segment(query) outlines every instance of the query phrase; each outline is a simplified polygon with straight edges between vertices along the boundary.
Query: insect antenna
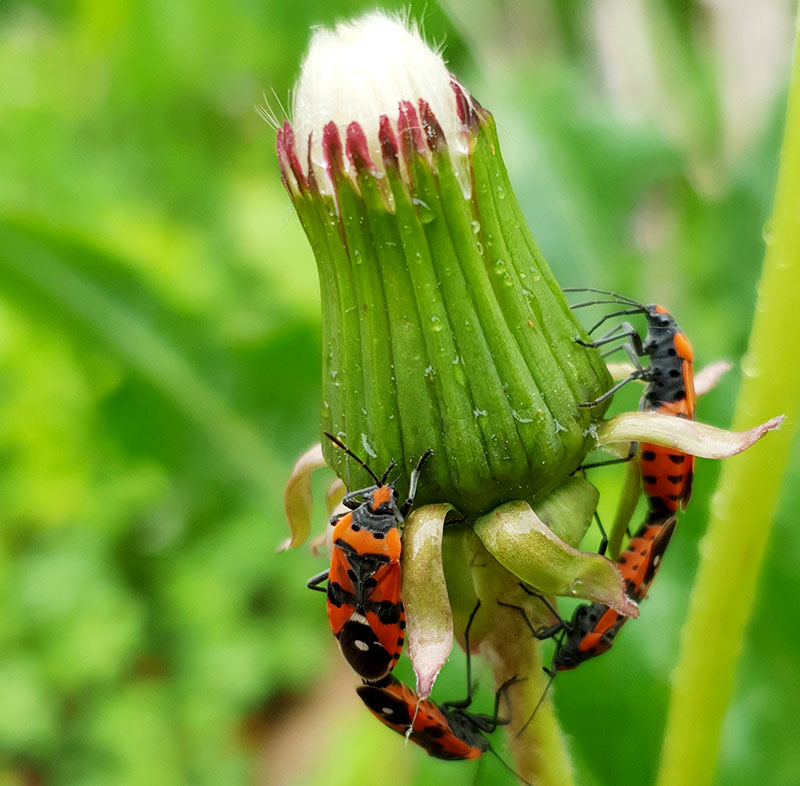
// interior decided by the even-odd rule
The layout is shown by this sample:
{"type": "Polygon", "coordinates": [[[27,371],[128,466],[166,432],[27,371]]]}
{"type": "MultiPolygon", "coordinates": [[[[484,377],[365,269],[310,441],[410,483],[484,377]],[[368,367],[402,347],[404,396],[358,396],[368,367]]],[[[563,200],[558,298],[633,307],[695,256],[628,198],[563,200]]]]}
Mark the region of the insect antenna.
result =
{"type": "Polygon", "coordinates": [[[556,669],[550,669],[544,668],[543,670],[549,675],[549,679],[545,688],[540,698],[529,717],[523,726],[521,727],[516,736],[520,736],[525,730],[531,722],[545,699],[552,685],[557,673],[556,669]]]}
{"type": "MultiPolygon", "coordinates": [[[[604,316],[586,332],[590,334],[611,318],[619,316],[640,314],[644,312],[644,307],[637,307],[635,308],[625,309],[609,313],[604,316]]],[[[592,305],[600,303],[613,303],[617,301],[595,301],[580,304],[576,304],[570,308],[576,308],[585,305],[592,305]]]]}
{"type": "MultiPolygon", "coordinates": [[[[354,459],[358,464],[362,466],[375,481],[378,486],[384,485],[382,480],[374,473],[372,469],[337,438],[328,432],[323,432],[323,434],[348,455],[354,459]]],[[[394,463],[394,461],[390,466],[390,470],[394,463]]],[[[386,476],[384,475],[384,481],[386,476]]]]}
{"type": "Polygon", "coordinates": [[[534,786],[530,782],[525,779],[504,760],[490,744],[488,744],[488,749],[506,769],[516,777],[519,781],[527,786],[534,786]]]}
{"type": "Polygon", "coordinates": [[[586,305],[605,302],[618,302],[622,304],[626,304],[631,306],[642,307],[641,303],[637,301],[609,290],[600,289],[588,287],[566,287],[561,291],[568,292],[591,292],[608,296],[613,299],[610,301],[587,301],[586,305]]]}
{"type": "MultiPolygon", "coordinates": [[[[379,482],[379,485],[382,486],[386,484],[386,481],[391,471],[396,465],[396,461],[392,460],[386,469],[384,473],[379,482]]],[[[399,479],[402,475],[402,468],[401,471],[398,475],[397,479],[389,485],[394,485],[399,479]]]]}

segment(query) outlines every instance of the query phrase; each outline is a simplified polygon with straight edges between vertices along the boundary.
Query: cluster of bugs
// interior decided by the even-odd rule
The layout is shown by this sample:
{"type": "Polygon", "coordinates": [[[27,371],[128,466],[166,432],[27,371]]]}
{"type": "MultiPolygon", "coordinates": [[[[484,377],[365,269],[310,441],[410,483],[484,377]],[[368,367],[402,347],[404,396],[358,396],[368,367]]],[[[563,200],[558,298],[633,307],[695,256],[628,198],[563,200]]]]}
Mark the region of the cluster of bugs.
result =
{"type": "MultiPolygon", "coordinates": [[[[425,749],[431,756],[451,760],[473,759],[492,749],[487,735],[510,720],[499,716],[501,700],[516,676],[497,689],[493,715],[470,712],[472,693],[469,654],[469,629],[481,603],[472,612],[465,633],[467,657],[467,697],[461,701],[439,703],[421,698],[392,674],[405,640],[405,617],[401,594],[401,526],[413,505],[417,486],[430,450],[423,453],[411,475],[408,496],[401,504],[393,481],[389,482],[393,461],[380,478],[337,437],[325,435],[363,467],[375,482],[373,486],[348,493],[342,501],[347,511],[332,518],[332,548],[330,568],[308,580],[309,588],[326,592],[329,622],[344,657],[363,682],[356,692],[367,707],[383,724],[425,749]]],[[[590,337],[612,318],[643,314],[648,327],[644,339],[627,320],[585,345],[603,349],[605,355],[624,349],[633,364],[632,372],[595,400],[579,406],[596,407],[633,379],[646,383],[639,409],[690,419],[695,417],[692,346],[671,315],[660,305],[645,305],[603,289],[569,288],[565,292],[590,292],[601,297],[571,305],[573,309],[613,304],[623,307],[604,315],[588,331],[590,337]]],[[[676,513],[687,505],[691,494],[694,457],[669,448],[643,442],[638,447],[642,486],[648,504],[645,519],[616,561],[628,596],[638,602],[646,597],[676,526],[676,513]]],[[[609,649],[627,618],[603,603],[578,604],[569,620],[562,618],[550,600],[522,584],[525,591],[540,598],[558,622],[538,632],[527,622],[534,637],[556,641],[548,688],[558,672],[572,669],[609,649]]],[[[638,448],[632,444],[631,458],[638,448]]]]}

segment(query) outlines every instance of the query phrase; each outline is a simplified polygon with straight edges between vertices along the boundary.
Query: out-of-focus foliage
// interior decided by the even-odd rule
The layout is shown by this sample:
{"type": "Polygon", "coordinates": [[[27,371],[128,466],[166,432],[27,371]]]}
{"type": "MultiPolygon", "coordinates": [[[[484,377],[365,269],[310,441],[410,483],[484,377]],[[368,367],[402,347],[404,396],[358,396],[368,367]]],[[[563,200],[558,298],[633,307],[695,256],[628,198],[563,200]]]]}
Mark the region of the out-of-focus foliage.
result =
{"type": "MultiPolygon", "coordinates": [[[[0,3],[0,523],[0,784],[346,784],[373,783],[375,762],[398,783],[471,783],[475,765],[432,761],[375,722],[359,704],[326,624],[323,602],[303,584],[323,563],[303,550],[273,555],[286,533],[280,494],[294,460],[318,436],[319,334],[316,277],[312,256],[279,182],[272,131],[253,110],[271,86],[283,99],[294,79],[311,24],[330,22],[369,7],[361,0],[330,4],[306,1],[102,0],[0,3]]],[[[755,9],[695,2],[454,2],[410,4],[433,40],[445,39],[452,68],[497,118],[513,182],[538,241],[561,283],[609,287],[669,306],[693,341],[700,362],[740,357],[746,340],[776,167],[792,17],[790,4],[774,0],[755,9]]],[[[640,620],[628,626],[612,653],[557,681],[556,699],[584,784],[644,784],[655,773],[669,680],[716,468],[700,461],[695,496],[640,620]]],[[[769,772],[769,784],[795,784],[799,633],[790,621],[798,592],[797,472],[794,465],[730,714],[718,783],[742,786],[769,772]]],[[[702,420],[726,426],[736,388],[736,374],[699,404],[702,420]]],[[[463,696],[463,659],[453,656],[434,692],[442,699],[463,696]]],[[[610,469],[593,473],[609,520],[620,474],[610,469]]],[[[494,760],[485,757],[479,780],[515,782],[494,760]]]]}

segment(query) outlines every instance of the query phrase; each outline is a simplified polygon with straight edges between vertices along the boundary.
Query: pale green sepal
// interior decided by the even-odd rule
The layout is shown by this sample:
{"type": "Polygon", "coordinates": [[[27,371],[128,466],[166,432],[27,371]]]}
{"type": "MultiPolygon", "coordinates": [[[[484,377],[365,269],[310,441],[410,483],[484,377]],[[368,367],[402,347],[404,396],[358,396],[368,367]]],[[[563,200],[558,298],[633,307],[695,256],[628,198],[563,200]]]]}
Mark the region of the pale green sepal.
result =
{"type": "Polygon", "coordinates": [[[336,478],[329,487],[326,496],[326,501],[329,515],[333,515],[334,510],[340,505],[347,491],[341,479],[336,478]]]}
{"type": "Polygon", "coordinates": [[[733,368],[733,364],[728,361],[717,361],[705,367],[694,375],[694,384],[696,396],[702,396],[714,389],[724,376],[733,368]]]}
{"type": "MultiPolygon", "coordinates": [[[[489,552],[480,538],[472,531],[466,544],[472,557],[470,562],[473,582],[477,595],[485,609],[474,619],[470,634],[472,648],[479,646],[490,630],[498,626],[509,633],[522,622],[525,632],[521,637],[528,638],[531,634],[526,619],[537,633],[558,622],[539,597],[525,591],[520,584],[519,577],[508,570],[489,552]]],[[[506,639],[509,643],[517,637],[510,634],[506,639]]]]}
{"type": "Polygon", "coordinates": [[[448,514],[456,508],[445,503],[424,506],[414,510],[406,521],[403,532],[402,563],[402,593],[406,616],[408,651],[413,664],[417,680],[417,692],[422,700],[429,696],[436,677],[450,654],[453,636],[453,620],[442,561],[442,544],[444,523],[448,514]]]}
{"type": "Polygon", "coordinates": [[[753,445],[769,431],[779,427],[786,416],[780,415],[748,431],[733,432],[697,422],[651,412],[627,412],[603,422],[597,427],[597,448],[609,444],[637,441],[658,444],[673,448],[684,453],[704,458],[721,459],[740,453],[753,445]]]}
{"type": "MultiPolygon", "coordinates": [[[[470,541],[474,539],[481,542],[475,537],[470,524],[452,523],[445,528],[442,547],[444,568],[453,619],[455,639],[464,648],[463,632],[478,601],[478,596],[474,585],[472,571],[473,554],[470,548],[470,541]]],[[[485,632],[485,616],[473,620],[471,634],[473,641],[479,641],[485,632]]]]}
{"type": "Polygon", "coordinates": [[[500,506],[488,514],[476,520],[474,528],[488,550],[500,563],[520,579],[545,595],[576,597],[605,604],[622,614],[633,617],[638,616],[638,606],[626,594],[621,576],[613,562],[597,554],[577,550],[556,536],[539,518],[526,502],[514,501],[500,506]]]}
{"type": "Polygon", "coordinates": [[[534,500],[532,506],[537,516],[560,538],[573,547],[578,547],[591,523],[599,498],[599,493],[595,486],[583,477],[570,476],[560,485],[540,500],[534,500]]]}
{"type": "Polygon", "coordinates": [[[326,466],[322,453],[321,443],[317,443],[300,457],[294,467],[285,488],[284,495],[284,507],[291,534],[277,549],[277,553],[301,545],[308,537],[311,526],[311,517],[313,508],[311,476],[313,471],[326,466]]]}

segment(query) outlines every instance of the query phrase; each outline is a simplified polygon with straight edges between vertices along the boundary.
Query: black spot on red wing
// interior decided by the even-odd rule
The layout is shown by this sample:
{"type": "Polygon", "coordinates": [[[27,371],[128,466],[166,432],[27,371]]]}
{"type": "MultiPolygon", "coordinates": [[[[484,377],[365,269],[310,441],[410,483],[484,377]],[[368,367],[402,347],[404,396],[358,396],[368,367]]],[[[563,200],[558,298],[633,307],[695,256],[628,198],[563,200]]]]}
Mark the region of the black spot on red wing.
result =
{"type": "Polygon", "coordinates": [[[386,625],[399,625],[403,612],[403,607],[402,602],[392,603],[389,601],[382,601],[379,603],[369,603],[367,607],[369,611],[373,612],[377,615],[380,622],[386,625]]]}
{"type": "Polygon", "coordinates": [[[678,484],[682,482],[684,477],[681,473],[680,475],[669,475],[668,478],[669,481],[674,484],[678,484]]]}
{"type": "Polygon", "coordinates": [[[357,688],[357,693],[368,708],[394,724],[402,726],[411,726],[414,708],[390,691],[379,687],[363,685],[357,688]]]}
{"type": "Polygon", "coordinates": [[[656,457],[656,453],[654,451],[646,450],[641,452],[641,460],[645,462],[649,462],[654,461],[656,457]]]}
{"type": "Polygon", "coordinates": [[[377,540],[381,540],[385,538],[385,533],[378,531],[373,531],[372,536],[377,540]]]}
{"type": "Polygon", "coordinates": [[[669,460],[676,464],[682,464],[685,460],[686,457],[685,454],[675,454],[669,453],[668,456],[669,460]]]}
{"type": "Polygon", "coordinates": [[[406,623],[404,619],[403,619],[399,622],[399,626],[403,631],[406,627],[406,623]]]}
{"type": "Polygon", "coordinates": [[[327,589],[327,598],[330,603],[340,609],[344,605],[349,605],[354,606],[355,602],[355,598],[353,594],[347,591],[343,588],[338,583],[329,581],[327,589]]]}
{"type": "Polygon", "coordinates": [[[675,495],[671,494],[667,496],[670,500],[677,501],[681,499],[681,495],[675,495]]]}
{"type": "Polygon", "coordinates": [[[354,522],[351,524],[351,528],[353,532],[358,532],[362,529],[359,525],[354,522]]]}
{"type": "Polygon", "coordinates": [[[403,647],[404,643],[404,637],[399,637],[397,640],[397,646],[401,648],[403,647]]]}
{"type": "Polygon", "coordinates": [[[653,485],[657,483],[657,477],[652,475],[647,475],[642,477],[643,484],[644,483],[649,485],[653,485]]]}

